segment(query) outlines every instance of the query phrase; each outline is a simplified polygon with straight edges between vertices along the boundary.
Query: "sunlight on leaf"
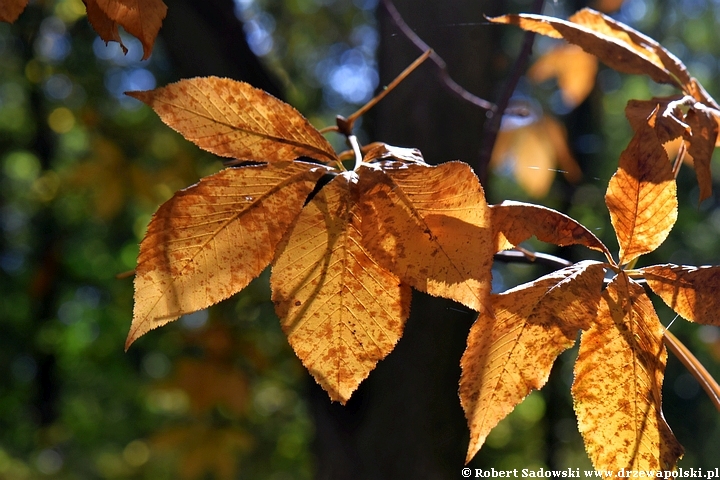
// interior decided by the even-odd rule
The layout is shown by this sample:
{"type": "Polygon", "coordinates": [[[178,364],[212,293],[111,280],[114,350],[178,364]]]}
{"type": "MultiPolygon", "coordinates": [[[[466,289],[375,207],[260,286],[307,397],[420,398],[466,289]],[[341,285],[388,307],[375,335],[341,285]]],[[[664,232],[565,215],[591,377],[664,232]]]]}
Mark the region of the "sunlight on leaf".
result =
{"type": "Polygon", "coordinates": [[[242,82],[216,77],[206,77],[184,80],[150,91],[126,92],[131,96],[151,106],[164,122],[201,148],[221,156],[245,160],[274,162],[279,161],[290,161],[302,156],[310,157],[320,161],[334,161],[336,156],[331,145],[297,110],[267,93],[242,82]]]}
{"type": "Polygon", "coordinates": [[[126,348],[141,335],[182,315],[199,310],[229,297],[243,288],[266,268],[272,259],[277,245],[300,212],[304,201],[326,169],[313,164],[294,162],[227,169],[203,179],[198,184],[178,192],[155,212],[141,245],[135,281],[135,305],[132,326],[126,342],[126,348]]]}
{"type": "Polygon", "coordinates": [[[539,389],[546,383],[556,357],[574,344],[579,328],[588,328],[595,315],[603,284],[604,270],[603,265],[595,262],[582,262],[492,297],[494,315],[482,312],[470,331],[467,348],[461,360],[460,398],[470,429],[471,438],[466,461],[471,459],[481,447],[490,431],[506,416],[534,389],[539,389]]]}
{"type": "Polygon", "coordinates": [[[619,264],[623,265],[643,254],[653,251],[665,241],[677,218],[677,187],[667,155],[653,130],[647,125],[639,128],[626,150],[621,154],[618,170],[610,180],[605,198],[620,247],[619,264]]]}
{"type": "Polygon", "coordinates": [[[369,191],[364,200],[363,242],[379,263],[400,277],[402,281],[423,292],[455,300],[477,311],[483,310],[490,287],[490,270],[492,259],[490,216],[481,185],[469,165],[459,162],[449,162],[435,167],[417,164],[393,166],[390,162],[381,169],[364,168],[359,171],[361,186],[369,191]]]}
{"type": "Polygon", "coordinates": [[[300,360],[333,400],[345,403],[378,362],[390,353],[401,336],[410,307],[410,288],[402,284],[397,277],[376,263],[361,244],[360,224],[364,221],[356,205],[360,195],[355,172],[347,172],[337,176],[317,194],[303,210],[292,230],[278,249],[271,276],[272,298],[284,332],[300,360]]]}
{"type": "Polygon", "coordinates": [[[699,323],[720,326],[720,297],[718,293],[720,289],[720,266],[709,266],[697,267],[666,264],[646,267],[641,269],[650,288],[672,309],[687,320],[699,323]]]}
{"type": "Polygon", "coordinates": [[[575,376],[572,391],[579,429],[585,441],[586,449],[596,470],[618,470],[622,468],[635,471],[672,470],[684,451],[663,418],[661,407],[661,392],[667,355],[662,340],[663,328],[644,289],[621,272],[603,292],[596,320],[591,328],[583,333],[574,372],[575,376]]]}

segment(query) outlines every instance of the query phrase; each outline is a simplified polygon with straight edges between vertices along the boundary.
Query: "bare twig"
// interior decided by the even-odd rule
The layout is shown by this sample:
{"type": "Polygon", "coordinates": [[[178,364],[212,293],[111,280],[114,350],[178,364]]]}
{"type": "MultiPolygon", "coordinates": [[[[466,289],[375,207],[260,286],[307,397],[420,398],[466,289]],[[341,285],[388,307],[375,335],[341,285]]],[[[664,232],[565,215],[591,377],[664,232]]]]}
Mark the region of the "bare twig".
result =
{"type": "MultiPolygon", "coordinates": [[[[483,131],[482,146],[476,171],[484,171],[490,160],[492,152],[501,124],[503,114],[506,109],[513,94],[520,78],[527,68],[535,37],[535,33],[531,32],[525,32],[522,46],[496,108],[487,112],[487,117],[483,131]]],[[[535,0],[530,13],[541,13],[544,4],[544,0],[535,0]]]]}
{"type": "MultiPolygon", "coordinates": [[[[493,110],[497,107],[494,104],[475,95],[465,89],[452,79],[447,70],[447,64],[438,54],[433,51],[430,55],[430,59],[439,67],[439,75],[444,84],[454,93],[464,100],[483,109],[493,110]]],[[[383,0],[382,4],[392,19],[395,24],[406,37],[421,51],[425,51],[432,50],[407,24],[391,0],[383,0]]]]}
{"type": "Polygon", "coordinates": [[[669,331],[665,329],[663,338],[666,345],[700,384],[710,398],[718,411],[720,412],[720,386],[705,368],[702,364],[683,343],[679,340],[669,331]]]}

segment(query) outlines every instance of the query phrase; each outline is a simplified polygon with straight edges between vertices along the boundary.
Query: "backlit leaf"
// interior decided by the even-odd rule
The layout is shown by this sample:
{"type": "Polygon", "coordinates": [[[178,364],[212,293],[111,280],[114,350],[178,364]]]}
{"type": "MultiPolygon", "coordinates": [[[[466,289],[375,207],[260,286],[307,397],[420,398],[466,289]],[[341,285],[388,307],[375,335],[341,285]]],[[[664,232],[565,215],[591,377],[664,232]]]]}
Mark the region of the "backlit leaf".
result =
{"type": "Polygon", "coordinates": [[[377,264],[362,246],[361,218],[357,203],[360,199],[356,172],[347,172],[337,176],[316,195],[303,210],[292,230],[278,249],[271,276],[272,298],[284,332],[299,358],[316,380],[329,394],[331,399],[345,403],[360,383],[382,358],[390,353],[401,336],[409,310],[410,288],[402,284],[397,277],[377,264]]]}
{"type": "Polygon", "coordinates": [[[532,390],[541,388],[546,382],[556,357],[574,344],[579,328],[588,328],[595,315],[603,284],[604,270],[601,264],[593,262],[582,262],[492,297],[493,315],[482,311],[472,327],[468,339],[468,345],[461,361],[460,399],[470,428],[470,443],[467,456],[467,462],[478,452],[492,428],[513,410],[532,390]]]}
{"type": "Polygon", "coordinates": [[[592,327],[583,333],[574,372],[575,376],[572,391],[579,429],[584,439],[588,454],[596,470],[613,470],[617,473],[620,468],[633,471],[672,470],[684,451],[663,418],[661,407],[661,392],[667,354],[662,341],[663,328],[644,289],[621,272],[603,292],[596,320],[592,327]]]}
{"type": "Polygon", "coordinates": [[[182,315],[199,310],[229,297],[243,288],[266,268],[272,259],[277,245],[298,215],[306,198],[326,169],[313,164],[294,162],[247,167],[229,168],[201,180],[198,184],[178,192],[157,210],[150,223],[147,233],[141,244],[135,280],[135,302],[133,322],[126,342],[126,348],[141,335],[182,315]]]}
{"type": "Polygon", "coordinates": [[[597,58],[587,53],[575,45],[563,45],[546,53],[531,66],[527,73],[528,77],[535,82],[542,82],[556,77],[564,103],[570,108],[574,108],[585,100],[592,90],[597,72],[597,58]]]}
{"type": "Polygon", "coordinates": [[[627,26],[591,9],[583,9],[575,14],[566,21],[551,17],[531,14],[507,15],[489,19],[497,23],[514,24],[525,30],[542,34],[554,38],[562,38],[571,43],[580,46],[587,52],[595,55],[610,67],[620,72],[634,74],[648,74],[655,82],[671,84],[679,88],[690,84],[690,78],[682,62],[652,39],[627,26]]]}
{"type": "Polygon", "coordinates": [[[541,241],[554,244],[559,246],[580,245],[602,252],[611,260],[611,255],[607,248],[596,236],[585,227],[571,218],[557,211],[538,205],[512,201],[505,201],[500,204],[491,206],[494,244],[496,252],[513,248],[534,236],[541,241]]]}
{"type": "Polygon", "coordinates": [[[125,55],[128,51],[127,47],[124,44],[120,35],[119,34],[118,23],[110,18],[100,7],[97,2],[97,0],[85,0],[85,2],[88,20],[95,31],[106,44],[111,41],[118,42],[125,55]]]}
{"type": "Polygon", "coordinates": [[[302,156],[310,157],[320,161],[334,161],[336,157],[332,146],[297,110],[267,93],[246,83],[218,77],[205,77],[184,80],[150,91],[127,92],[127,94],[151,106],[164,122],[201,148],[221,156],[246,160],[274,162],[279,161],[290,161],[302,156]]]}
{"type": "Polygon", "coordinates": [[[432,295],[453,299],[477,311],[483,309],[490,287],[490,269],[493,256],[489,212],[480,183],[469,166],[460,162],[450,162],[437,166],[416,164],[406,165],[384,163],[382,169],[366,167],[360,169],[360,185],[369,192],[364,197],[363,243],[379,262],[411,286],[432,295]]]}
{"type": "Polygon", "coordinates": [[[689,144],[688,151],[693,159],[693,165],[700,190],[699,203],[710,197],[712,193],[712,176],[710,166],[712,156],[718,136],[718,124],[715,117],[710,109],[706,108],[699,104],[688,112],[685,119],[690,127],[690,133],[686,138],[689,144]]]}
{"type": "Polygon", "coordinates": [[[718,293],[720,289],[720,267],[714,266],[693,267],[667,264],[645,267],[641,269],[650,288],[671,308],[678,314],[688,320],[699,323],[720,326],[720,297],[718,293]]]}
{"type": "Polygon", "coordinates": [[[14,23],[27,6],[29,0],[3,0],[0,4],[0,21],[11,23],[14,23]]]}
{"type": "MultiPolygon", "coordinates": [[[[149,58],[157,35],[167,12],[167,8],[162,0],[86,0],[90,11],[90,3],[96,3],[109,20],[116,23],[113,29],[116,35],[118,25],[122,26],[130,34],[139,39],[143,46],[143,59],[149,58]]],[[[92,17],[91,23],[95,29],[97,21],[102,26],[103,30],[96,30],[103,40],[107,42],[117,38],[106,38],[107,33],[106,20],[101,20],[97,17],[92,17]]]]}
{"type": "Polygon", "coordinates": [[[626,264],[641,255],[655,250],[667,237],[677,218],[677,207],[676,184],[667,155],[653,130],[648,126],[641,126],[635,134],[626,150],[622,152],[619,162],[619,168],[610,180],[605,198],[620,247],[619,264],[626,264]]]}

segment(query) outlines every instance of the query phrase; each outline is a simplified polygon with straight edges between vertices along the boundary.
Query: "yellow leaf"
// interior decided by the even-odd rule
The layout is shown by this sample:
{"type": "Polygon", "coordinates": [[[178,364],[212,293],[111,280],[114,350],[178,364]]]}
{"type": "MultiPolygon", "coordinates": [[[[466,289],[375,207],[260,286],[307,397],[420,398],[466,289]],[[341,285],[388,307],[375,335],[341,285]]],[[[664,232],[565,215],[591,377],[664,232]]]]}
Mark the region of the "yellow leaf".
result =
{"type": "Polygon", "coordinates": [[[505,201],[500,204],[491,206],[494,245],[497,252],[515,247],[534,236],[541,241],[561,246],[576,245],[583,245],[587,247],[604,253],[608,259],[612,261],[612,256],[605,245],[591,232],[575,220],[557,211],[538,205],[512,201],[505,201]]]}
{"type": "Polygon", "coordinates": [[[635,471],[673,470],[683,451],[663,417],[661,409],[661,391],[667,354],[662,341],[663,328],[644,289],[621,272],[603,293],[595,323],[591,328],[583,333],[574,372],[575,376],[572,391],[579,429],[584,439],[587,451],[596,470],[612,470],[616,472],[622,468],[635,471]]]}
{"type": "Polygon", "coordinates": [[[677,218],[677,208],[676,183],[665,151],[651,127],[646,125],[639,128],[625,151],[621,154],[618,170],[610,180],[605,198],[620,247],[619,265],[626,264],[641,255],[655,250],[667,237],[677,218]]]}
{"type": "Polygon", "coordinates": [[[525,30],[542,34],[554,38],[562,38],[571,43],[580,46],[587,52],[597,56],[602,61],[612,68],[620,72],[634,74],[648,74],[655,82],[671,84],[679,88],[691,88],[691,79],[681,61],[652,39],[627,26],[591,9],[583,9],[575,14],[566,21],[551,17],[531,14],[507,15],[489,19],[497,23],[514,24],[525,30]]]}
{"type": "Polygon", "coordinates": [[[27,6],[29,0],[3,0],[0,4],[0,21],[10,23],[14,23],[27,6]]]}
{"type": "Polygon", "coordinates": [[[482,312],[469,332],[467,348],[461,360],[460,398],[470,429],[470,441],[466,461],[470,460],[483,445],[489,432],[506,416],[534,389],[539,389],[546,383],[553,363],[558,355],[574,344],[579,329],[588,327],[595,316],[603,285],[604,271],[602,264],[587,261],[566,268],[492,297],[494,315],[482,312]]]}
{"type": "Polygon", "coordinates": [[[126,348],[141,335],[182,315],[199,310],[229,297],[243,288],[271,262],[277,245],[298,215],[306,198],[326,169],[310,163],[293,162],[227,169],[203,179],[198,184],[178,192],[155,212],[141,245],[135,280],[135,302],[133,322],[126,342],[126,348]]]}
{"type": "Polygon", "coordinates": [[[221,156],[246,160],[274,162],[281,161],[290,161],[302,156],[310,157],[320,161],[334,161],[336,157],[332,146],[297,110],[267,93],[248,84],[224,78],[206,77],[184,80],[150,91],[126,92],[131,96],[151,106],[164,122],[201,148],[221,156]]]}
{"type": "Polygon", "coordinates": [[[595,77],[597,73],[597,58],[593,55],[587,53],[575,45],[563,45],[546,53],[532,65],[527,74],[530,79],[538,83],[543,82],[552,78],[556,78],[565,104],[570,108],[574,108],[585,100],[592,90],[595,83],[595,77]]]}
{"type": "Polygon", "coordinates": [[[460,162],[449,162],[435,167],[417,164],[405,165],[386,163],[380,168],[365,167],[360,169],[360,185],[369,192],[364,196],[363,244],[381,264],[394,273],[404,282],[421,291],[457,301],[477,311],[483,310],[490,287],[490,271],[493,255],[489,212],[481,185],[469,166],[460,162]]]}
{"type": "Polygon", "coordinates": [[[361,218],[357,203],[361,201],[356,172],[347,172],[337,176],[314,197],[303,210],[295,225],[278,251],[271,274],[272,298],[284,332],[300,360],[333,400],[345,403],[352,393],[378,362],[390,353],[401,336],[409,310],[410,288],[372,259],[362,244],[361,224],[365,219],[361,218]]]}
{"type": "Polygon", "coordinates": [[[688,320],[699,323],[720,326],[720,298],[718,294],[720,287],[720,267],[714,266],[693,267],[667,264],[645,267],[641,269],[650,288],[671,308],[678,314],[688,320]]]}
{"type": "Polygon", "coordinates": [[[89,17],[94,29],[98,24],[103,30],[96,30],[105,42],[118,39],[113,38],[117,33],[117,25],[121,26],[130,34],[139,39],[143,46],[143,59],[149,58],[157,35],[167,12],[167,8],[162,0],[87,0],[88,11],[92,10],[90,4],[96,4],[107,19],[102,19],[98,16],[89,17]],[[108,21],[116,23],[108,32],[108,21]]]}

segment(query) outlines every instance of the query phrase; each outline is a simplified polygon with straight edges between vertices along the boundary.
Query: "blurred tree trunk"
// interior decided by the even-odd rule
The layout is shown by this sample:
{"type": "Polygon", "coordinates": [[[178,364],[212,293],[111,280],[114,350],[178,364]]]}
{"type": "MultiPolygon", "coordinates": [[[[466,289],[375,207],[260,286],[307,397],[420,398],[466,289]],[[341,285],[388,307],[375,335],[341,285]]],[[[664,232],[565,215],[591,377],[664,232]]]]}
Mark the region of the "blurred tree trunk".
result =
{"type": "MultiPolygon", "coordinates": [[[[455,303],[414,292],[411,313],[403,337],[388,358],[380,363],[345,406],[330,403],[326,393],[316,386],[312,388],[313,410],[316,421],[317,478],[324,480],[367,479],[433,479],[458,478],[464,462],[469,434],[457,392],[460,373],[459,363],[475,313],[455,303]]],[[[420,148],[427,163],[436,164],[451,160],[462,160],[476,167],[486,112],[453,95],[438,79],[436,66],[428,61],[376,107],[370,120],[372,139],[395,145],[420,148]]],[[[399,0],[394,3],[409,26],[447,62],[449,73],[456,82],[480,97],[493,100],[493,52],[497,52],[496,29],[487,26],[483,14],[496,15],[503,2],[459,0],[449,4],[435,0],[399,0]]],[[[381,4],[378,13],[381,41],[378,61],[381,85],[386,84],[422,53],[399,30],[381,4]]],[[[485,177],[484,171],[477,171],[481,179],[485,177]]]]}

